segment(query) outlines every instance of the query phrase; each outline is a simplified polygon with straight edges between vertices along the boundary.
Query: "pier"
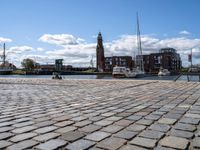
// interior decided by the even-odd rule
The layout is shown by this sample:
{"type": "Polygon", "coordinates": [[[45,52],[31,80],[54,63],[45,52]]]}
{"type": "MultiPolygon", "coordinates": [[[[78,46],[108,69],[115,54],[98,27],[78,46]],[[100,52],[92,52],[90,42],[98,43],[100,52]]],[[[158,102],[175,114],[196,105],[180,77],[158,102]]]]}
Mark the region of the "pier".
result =
{"type": "Polygon", "coordinates": [[[163,150],[170,150],[179,149],[183,150],[196,149],[200,148],[200,82],[167,81],[127,80],[68,80],[34,79],[1,79],[0,81],[0,149],[18,150],[23,149],[58,149],[81,150],[81,149],[100,150],[104,149],[111,150],[144,150],[148,149],[163,150]]]}

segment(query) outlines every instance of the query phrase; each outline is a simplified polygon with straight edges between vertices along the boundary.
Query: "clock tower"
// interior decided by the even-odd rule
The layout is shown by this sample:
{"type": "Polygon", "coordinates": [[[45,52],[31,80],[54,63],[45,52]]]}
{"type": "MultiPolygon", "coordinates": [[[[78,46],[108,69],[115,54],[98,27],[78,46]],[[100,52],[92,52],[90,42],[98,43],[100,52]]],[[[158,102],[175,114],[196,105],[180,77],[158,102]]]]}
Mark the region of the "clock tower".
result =
{"type": "Polygon", "coordinates": [[[97,71],[102,72],[106,71],[105,70],[105,61],[104,52],[103,41],[102,36],[100,31],[97,38],[96,56],[96,63],[97,71]]]}

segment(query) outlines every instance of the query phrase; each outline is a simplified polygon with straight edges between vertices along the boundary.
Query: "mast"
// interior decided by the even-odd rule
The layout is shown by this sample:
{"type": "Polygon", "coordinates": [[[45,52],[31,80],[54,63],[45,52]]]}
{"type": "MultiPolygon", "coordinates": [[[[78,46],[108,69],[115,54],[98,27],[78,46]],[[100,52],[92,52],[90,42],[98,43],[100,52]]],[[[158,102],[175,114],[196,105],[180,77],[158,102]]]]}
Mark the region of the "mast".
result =
{"type": "Polygon", "coordinates": [[[5,57],[6,59],[5,50],[5,42],[3,45],[3,64],[5,67],[5,57]]]}
{"type": "Polygon", "coordinates": [[[138,58],[139,56],[137,63],[137,67],[138,65],[140,69],[144,72],[143,58],[142,53],[141,38],[140,33],[139,22],[138,11],[136,14],[137,21],[136,19],[137,23],[137,40],[138,54],[138,58]]]}

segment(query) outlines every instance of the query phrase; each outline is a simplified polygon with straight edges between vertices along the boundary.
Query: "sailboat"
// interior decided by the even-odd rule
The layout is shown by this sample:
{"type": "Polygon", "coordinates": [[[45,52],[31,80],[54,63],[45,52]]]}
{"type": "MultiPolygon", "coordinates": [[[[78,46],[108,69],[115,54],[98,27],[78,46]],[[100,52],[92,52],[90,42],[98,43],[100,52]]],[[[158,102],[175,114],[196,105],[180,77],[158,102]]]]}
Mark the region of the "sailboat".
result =
{"type": "Polygon", "coordinates": [[[134,74],[134,77],[143,77],[145,75],[144,68],[143,57],[142,53],[141,38],[140,34],[139,21],[138,13],[136,14],[137,20],[137,41],[138,55],[135,60],[136,60],[136,66],[134,69],[133,67],[132,74],[134,74]]]}
{"type": "Polygon", "coordinates": [[[138,13],[137,15],[137,43],[138,51],[138,55],[136,59],[136,67],[131,70],[129,68],[117,66],[113,68],[113,72],[112,73],[113,77],[120,77],[133,78],[144,77],[145,74],[144,69],[143,58],[142,54],[141,41],[140,33],[139,22],[138,13]]]}

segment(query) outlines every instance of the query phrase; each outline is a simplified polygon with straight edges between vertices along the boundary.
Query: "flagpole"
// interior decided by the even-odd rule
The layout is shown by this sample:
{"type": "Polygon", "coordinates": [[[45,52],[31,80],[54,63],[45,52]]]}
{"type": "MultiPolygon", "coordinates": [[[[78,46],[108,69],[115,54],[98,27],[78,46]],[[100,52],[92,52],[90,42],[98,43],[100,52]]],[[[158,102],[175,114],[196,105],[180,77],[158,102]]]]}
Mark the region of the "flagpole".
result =
{"type": "Polygon", "coordinates": [[[192,67],[192,48],[191,50],[191,69],[192,67]]]}

